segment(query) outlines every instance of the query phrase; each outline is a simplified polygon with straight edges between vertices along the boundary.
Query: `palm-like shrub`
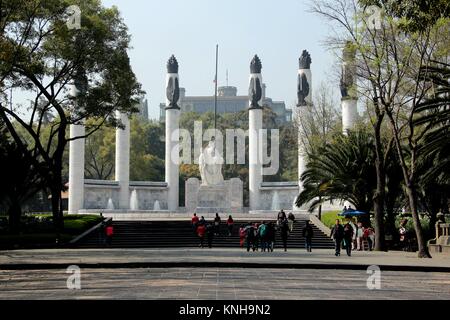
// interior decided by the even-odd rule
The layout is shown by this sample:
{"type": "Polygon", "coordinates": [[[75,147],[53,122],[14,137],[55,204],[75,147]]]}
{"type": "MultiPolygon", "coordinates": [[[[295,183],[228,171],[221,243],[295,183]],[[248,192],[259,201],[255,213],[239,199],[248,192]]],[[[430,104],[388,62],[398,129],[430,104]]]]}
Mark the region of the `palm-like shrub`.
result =
{"type": "Polygon", "coordinates": [[[376,176],[375,165],[374,142],[372,136],[367,132],[363,130],[349,132],[348,136],[342,135],[338,135],[329,143],[315,149],[309,156],[309,161],[306,169],[301,178],[304,189],[298,197],[296,202],[297,206],[308,204],[311,212],[324,202],[338,200],[338,201],[345,200],[354,205],[356,209],[369,212],[372,206],[372,202],[373,192],[376,188],[376,176]]]}

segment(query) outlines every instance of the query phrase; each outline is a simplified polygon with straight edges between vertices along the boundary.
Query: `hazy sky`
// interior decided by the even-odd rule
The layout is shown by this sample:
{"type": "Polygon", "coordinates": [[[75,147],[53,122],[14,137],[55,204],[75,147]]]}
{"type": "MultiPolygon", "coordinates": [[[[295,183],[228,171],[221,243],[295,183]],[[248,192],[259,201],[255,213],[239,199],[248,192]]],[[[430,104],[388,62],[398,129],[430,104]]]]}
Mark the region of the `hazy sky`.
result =
{"type": "MultiPolygon", "coordinates": [[[[229,84],[238,87],[238,94],[246,94],[248,85],[249,63],[255,53],[261,58],[263,80],[267,86],[266,95],[275,100],[284,100],[289,108],[296,102],[296,77],[299,57],[303,49],[307,49],[312,57],[313,90],[323,81],[328,82],[335,81],[331,75],[333,66],[336,60],[332,52],[327,51],[322,43],[330,29],[321,18],[307,11],[309,0],[221,0],[169,0],[103,0],[103,5],[107,7],[114,5],[118,7],[132,37],[130,56],[133,69],[147,94],[149,102],[149,113],[151,118],[159,118],[159,103],[165,101],[165,81],[166,63],[171,54],[175,55],[179,63],[180,86],[185,87],[187,95],[214,95],[215,44],[219,44],[219,62],[218,85],[226,85],[226,72],[228,68],[229,84]]],[[[338,91],[338,83],[335,84],[335,95],[338,91]]]]}

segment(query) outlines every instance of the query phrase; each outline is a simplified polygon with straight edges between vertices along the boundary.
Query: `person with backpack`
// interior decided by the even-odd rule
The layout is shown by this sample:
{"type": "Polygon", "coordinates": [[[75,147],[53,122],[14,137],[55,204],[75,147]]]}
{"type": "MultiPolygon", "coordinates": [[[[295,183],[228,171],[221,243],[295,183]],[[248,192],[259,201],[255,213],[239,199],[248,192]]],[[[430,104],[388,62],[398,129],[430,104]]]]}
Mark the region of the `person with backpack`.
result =
{"type": "Polygon", "coordinates": [[[203,248],[204,246],[204,239],[206,231],[206,228],[205,223],[199,223],[199,224],[196,231],[200,241],[199,247],[203,248]]]}
{"type": "Polygon", "coordinates": [[[288,222],[289,232],[292,233],[295,219],[295,217],[292,212],[289,212],[288,217],[288,222]]]}
{"type": "Polygon", "coordinates": [[[263,221],[261,225],[260,225],[258,229],[258,233],[260,241],[261,247],[261,252],[265,252],[266,248],[268,249],[267,244],[267,225],[265,221],[263,221]]]}
{"type": "Polygon", "coordinates": [[[221,219],[218,213],[217,212],[214,220],[214,223],[215,235],[219,236],[220,231],[220,227],[221,219]]]}
{"type": "Polygon", "coordinates": [[[281,221],[285,219],[286,217],[286,215],[284,211],[282,210],[278,213],[277,220],[277,225],[279,225],[281,221]]]}
{"type": "Polygon", "coordinates": [[[233,227],[234,223],[234,221],[231,215],[230,214],[227,220],[228,236],[231,236],[232,234],[233,227]]]}
{"type": "Polygon", "coordinates": [[[340,219],[336,219],[335,224],[332,229],[330,237],[334,240],[335,244],[335,256],[340,256],[341,244],[342,241],[344,236],[344,229],[340,223],[340,219]]]}
{"type": "Polygon", "coordinates": [[[255,239],[255,233],[254,226],[250,223],[246,226],[245,230],[246,234],[246,238],[247,252],[251,251],[250,250],[250,247],[253,247],[253,251],[255,251],[254,245],[255,239]]]}
{"type": "Polygon", "coordinates": [[[313,229],[309,220],[307,222],[306,220],[306,225],[303,229],[303,236],[305,239],[305,245],[307,252],[312,252],[312,243],[313,233],[313,229]]]}
{"type": "Polygon", "coordinates": [[[351,256],[352,245],[353,233],[353,228],[349,222],[347,222],[344,227],[344,243],[346,250],[347,255],[350,256],[351,256]]]}
{"type": "Polygon", "coordinates": [[[286,218],[284,218],[284,219],[280,221],[279,227],[281,239],[282,239],[283,246],[285,253],[287,250],[287,241],[289,233],[288,219],[286,218]]]}

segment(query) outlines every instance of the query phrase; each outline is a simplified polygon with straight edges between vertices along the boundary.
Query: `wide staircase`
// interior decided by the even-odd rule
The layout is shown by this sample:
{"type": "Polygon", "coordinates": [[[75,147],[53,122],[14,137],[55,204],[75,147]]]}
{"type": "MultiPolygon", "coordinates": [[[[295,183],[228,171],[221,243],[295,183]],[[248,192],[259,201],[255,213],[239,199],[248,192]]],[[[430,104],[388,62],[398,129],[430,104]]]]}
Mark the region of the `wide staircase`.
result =
{"type": "MultiPolygon", "coordinates": [[[[189,221],[113,221],[114,231],[112,242],[108,247],[117,248],[154,248],[199,247],[199,239],[193,231],[192,227],[189,221]]],[[[220,236],[214,236],[213,243],[213,247],[239,248],[239,236],[238,231],[240,226],[247,223],[249,221],[235,221],[232,235],[228,237],[228,230],[224,222],[220,225],[220,236]]],[[[305,248],[305,240],[302,235],[302,230],[306,223],[306,220],[295,220],[293,231],[288,238],[288,248],[305,248]]],[[[104,238],[100,231],[98,230],[93,232],[78,242],[74,246],[78,248],[97,248],[106,246],[104,243],[104,238]]],[[[314,234],[313,243],[313,248],[334,248],[333,242],[317,226],[313,225],[314,234]]],[[[276,234],[275,248],[281,248],[282,244],[278,230],[276,234]]]]}

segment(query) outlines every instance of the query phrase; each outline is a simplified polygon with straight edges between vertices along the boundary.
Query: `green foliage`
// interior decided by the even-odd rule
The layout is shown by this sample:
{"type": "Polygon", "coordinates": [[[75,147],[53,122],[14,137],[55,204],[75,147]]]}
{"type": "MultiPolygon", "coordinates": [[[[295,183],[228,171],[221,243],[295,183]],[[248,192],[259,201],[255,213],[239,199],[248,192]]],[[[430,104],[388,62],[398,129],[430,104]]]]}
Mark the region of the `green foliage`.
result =
{"type": "Polygon", "coordinates": [[[369,212],[372,206],[372,202],[373,192],[376,187],[376,174],[374,161],[375,157],[374,152],[374,145],[373,137],[365,131],[352,131],[346,136],[341,134],[336,136],[332,142],[324,145],[314,150],[309,156],[309,160],[306,171],[302,175],[301,179],[303,183],[304,189],[300,194],[297,200],[297,205],[301,206],[309,202],[311,212],[318,207],[323,201],[344,200],[351,202],[358,210],[369,212]]]}
{"type": "Polygon", "coordinates": [[[375,5],[383,8],[388,16],[398,18],[400,19],[400,26],[403,30],[411,32],[421,31],[431,25],[438,23],[441,19],[450,18],[450,3],[446,0],[365,0],[360,0],[358,1],[362,6],[375,5]]]}
{"type": "Polygon", "coordinates": [[[0,12],[4,13],[0,23],[0,90],[0,117],[6,124],[11,135],[24,154],[29,149],[35,159],[44,162],[47,185],[51,191],[54,220],[62,230],[62,210],[60,206],[60,193],[64,189],[62,164],[64,160],[64,151],[68,141],[68,128],[70,124],[78,124],[87,118],[98,120],[86,123],[86,135],[90,135],[104,124],[120,125],[114,115],[115,110],[130,114],[136,111],[135,105],[142,90],[131,68],[127,52],[129,48],[130,36],[117,8],[104,8],[98,0],[75,1],[61,0],[13,0],[0,2],[0,12]],[[6,91],[10,88],[27,91],[36,94],[34,105],[30,108],[31,118],[26,120],[18,109],[9,109],[5,103],[6,91]],[[69,29],[66,23],[66,9],[73,4],[78,5],[81,10],[81,29],[69,29]],[[44,138],[41,130],[45,112],[56,117],[51,123],[50,132],[44,138]],[[76,98],[68,97],[70,83],[75,83],[79,92],[76,98]],[[17,126],[27,132],[27,140],[21,140],[17,126]]]}

